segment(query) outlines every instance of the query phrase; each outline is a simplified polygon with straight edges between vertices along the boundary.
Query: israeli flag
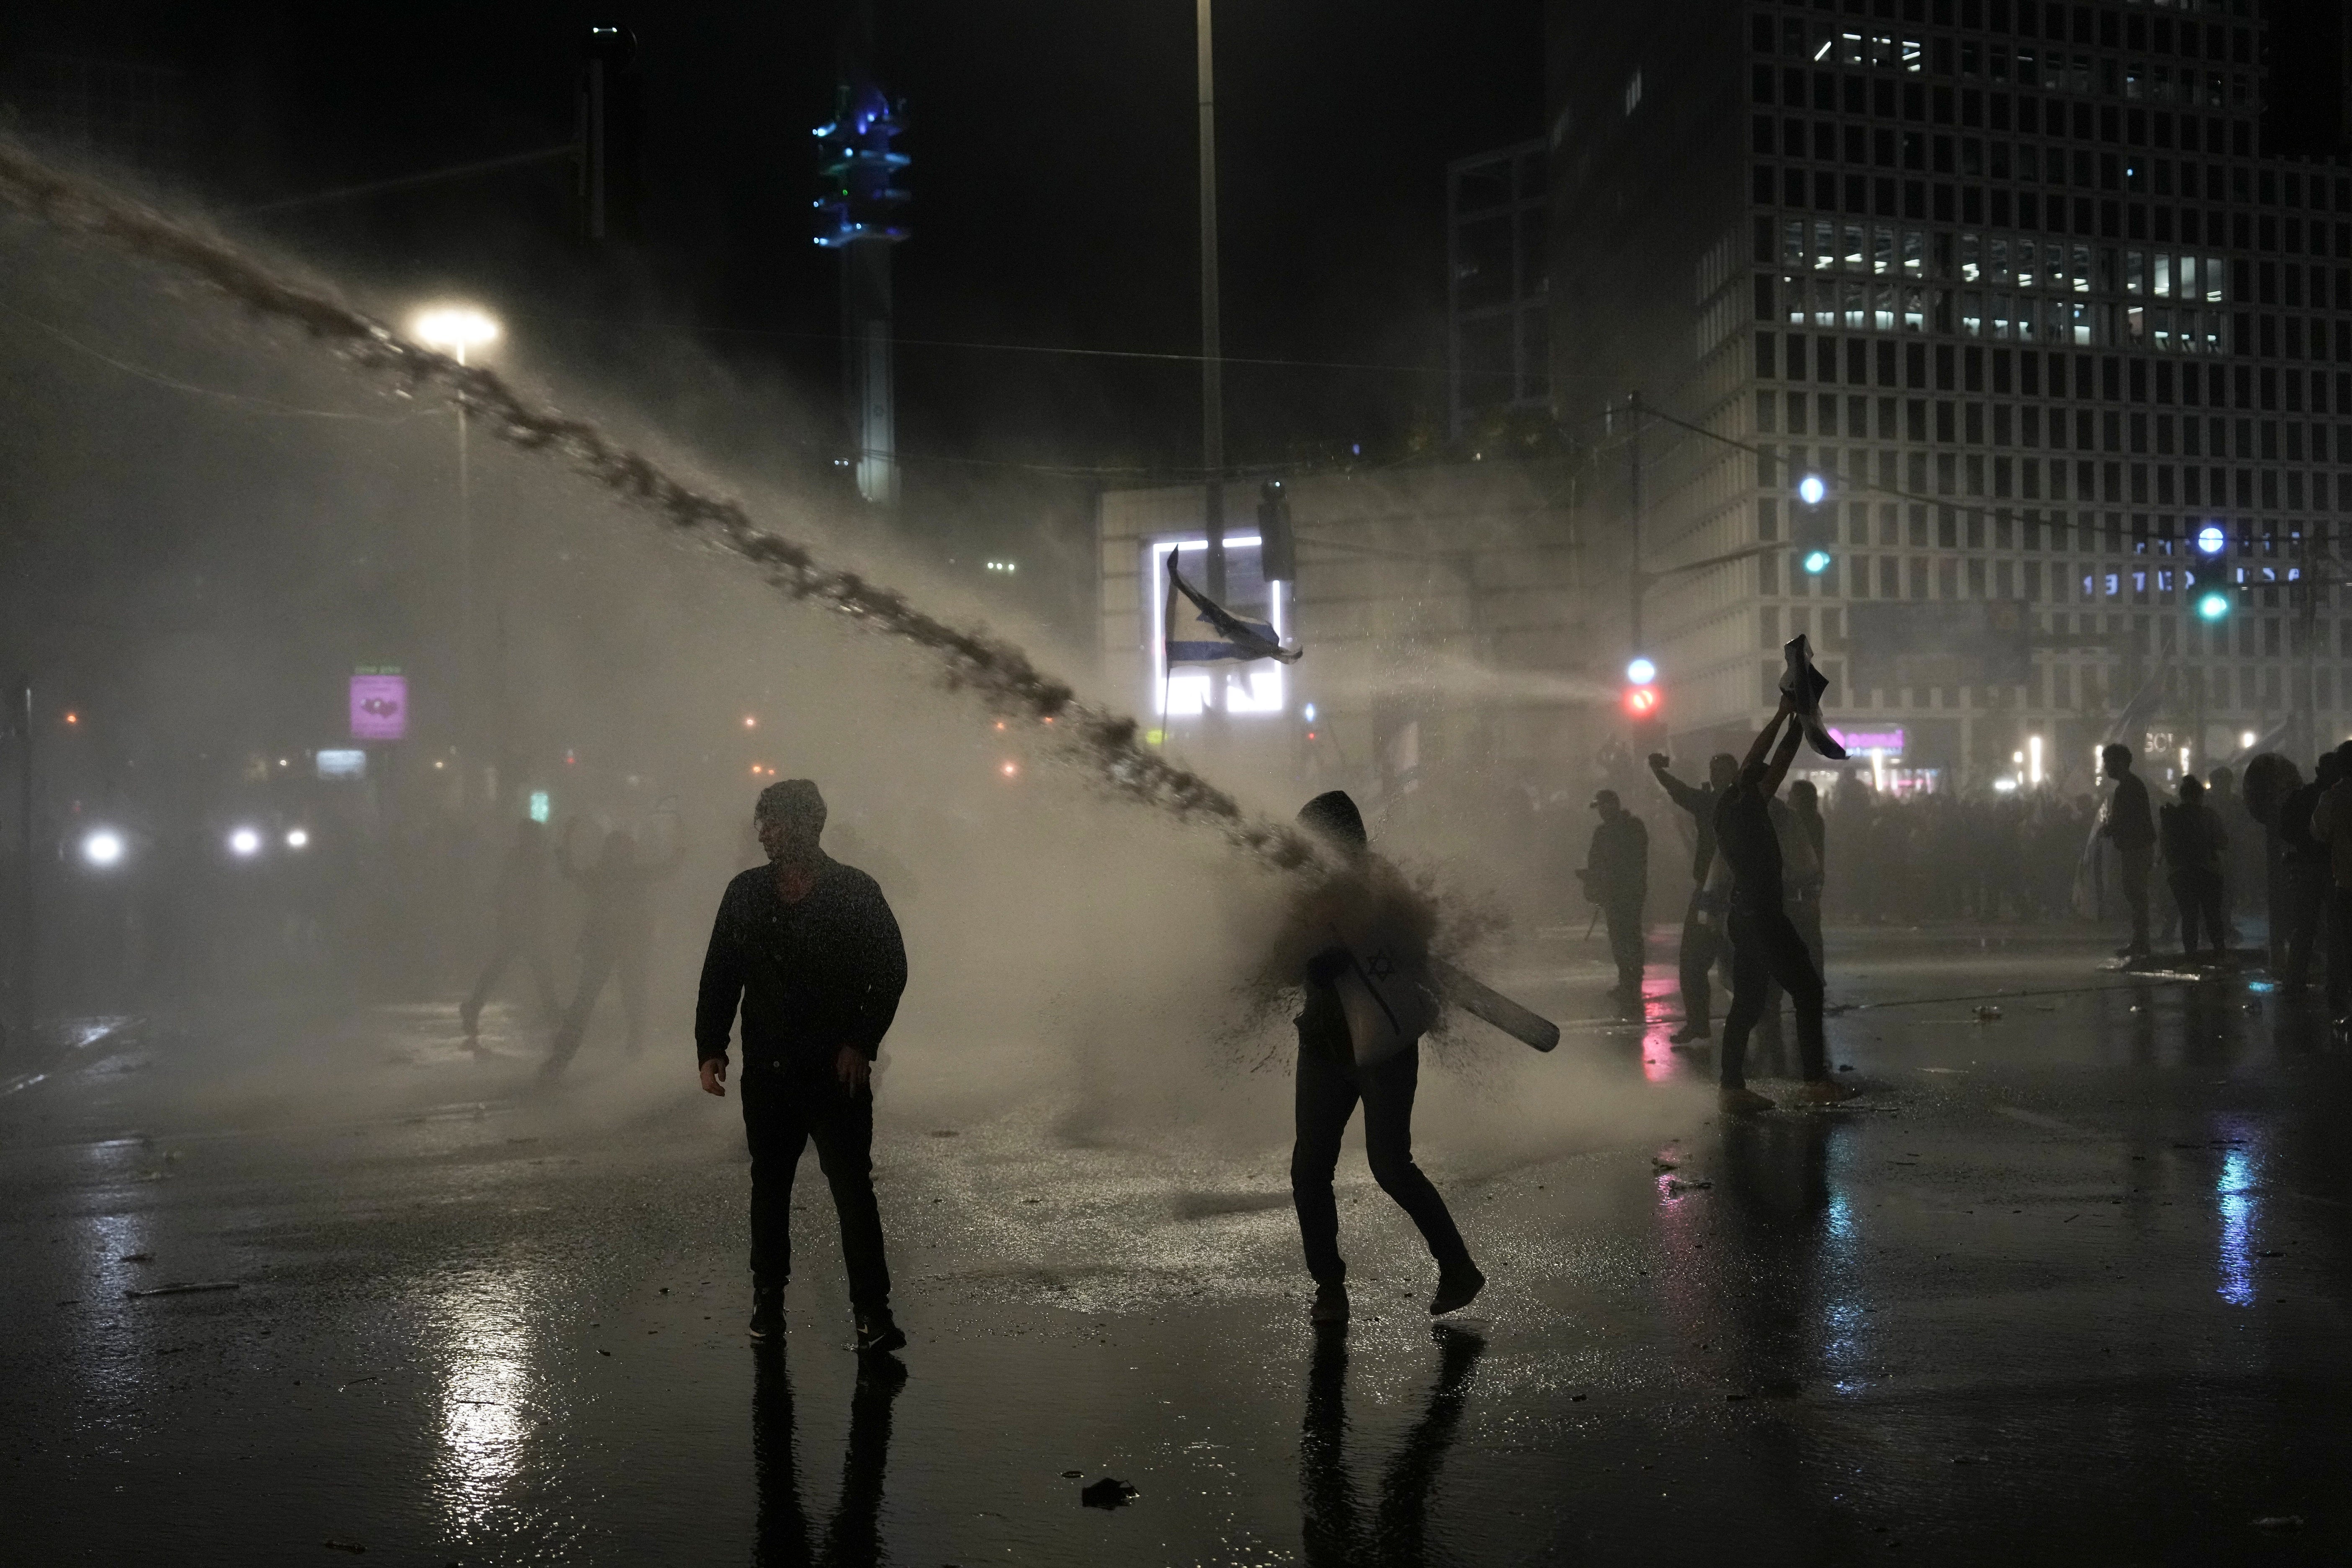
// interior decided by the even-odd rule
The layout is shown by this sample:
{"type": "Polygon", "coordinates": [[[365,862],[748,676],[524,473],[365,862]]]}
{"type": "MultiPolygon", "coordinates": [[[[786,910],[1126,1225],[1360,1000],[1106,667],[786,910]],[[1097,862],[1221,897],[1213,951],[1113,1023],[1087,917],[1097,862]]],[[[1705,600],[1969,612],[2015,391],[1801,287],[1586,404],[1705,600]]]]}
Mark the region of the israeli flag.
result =
{"type": "Polygon", "coordinates": [[[1801,633],[1784,645],[1785,668],[1779,689],[1792,698],[1791,714],[1814,751],[1827,759],[1844,760],[1848,754],[1844,747],[1827,731],[1819,704],[1830,683],[1813,665],[1808,637],[1801,633]]]}
{"type": "Polygon", "coordinates": [[[1181,663],[1200,664],[1228,660],[1249,661],[1270,658],[1287,664],[1301,658],[1303,649],[1284,647],[1271,625],[1244,619],[1216,603],[1185,581],[1177,568],[1177,551],[1170,550],[1166,556],[1169,584],[1163,626],[1165,663],[1171,667],[1181,663]],[[1197,621],[1220,633],[1223,640],[1178,640],[1176,609],[1179,594],[1198,610],[1197,621]]]}

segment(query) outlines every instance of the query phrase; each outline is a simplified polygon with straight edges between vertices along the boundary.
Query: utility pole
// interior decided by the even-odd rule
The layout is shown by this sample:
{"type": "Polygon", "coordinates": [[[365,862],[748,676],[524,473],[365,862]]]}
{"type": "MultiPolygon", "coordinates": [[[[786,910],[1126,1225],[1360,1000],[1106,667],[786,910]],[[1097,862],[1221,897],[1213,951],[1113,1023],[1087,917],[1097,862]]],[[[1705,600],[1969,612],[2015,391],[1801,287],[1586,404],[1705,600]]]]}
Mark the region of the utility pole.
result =
{"type": "Polygon", "coordinates": [[[31,1044],[36,1014],[35,978],[37,973],[37,904],[34,815],[35,809],[34,716],[32,686],[28,675],[20,678],[17,716],[20,728],[19,805],[20,808],[20,933],[17,947],[17,1014],[26,1045],[31,1044]]]}
{"type": "Polygon", "coordinates": [[[1629,395],[1628,478],[1630,526],[1629,545],[1630,573],[1629,656],[1637,657],[1643,655],[1643,603],[1646,585],[1643,563],[1643,503],[1641,445],[1642,407],[1638,390],[1629,395]]]}
{"type": "Polygon", "coordinates": [[[856,481],[859,495],[870,504],[895,509],[900,493],[895,439],[894,336],[890,248],[908,236],[896,214],[908,197],[894,182],[910,160],[890,145],[903,129],[898,110],[872,76],[877,33],[873,0],[863,0],[849,19],[843,40],[834,120],[816,130],[821,172],[831,184],[830,192],[816,204],[820,221],[814,243],[841,253],[841,345],[845,403],[849,428],[856,442],[856,481]]]}
{"type": "MultiPolygon", "coordinates": [[[[1212,0],[1196,0],[1203,432],[1207,553],[1205,592],[1213,599],[1223,603],[1227,591],[1224,542],[1222,380],[1212,15],[1212,0]]],[[[1212,679],[1213,707],[1222,707],[1213,696],[1221,678],[1212,679]]]]}

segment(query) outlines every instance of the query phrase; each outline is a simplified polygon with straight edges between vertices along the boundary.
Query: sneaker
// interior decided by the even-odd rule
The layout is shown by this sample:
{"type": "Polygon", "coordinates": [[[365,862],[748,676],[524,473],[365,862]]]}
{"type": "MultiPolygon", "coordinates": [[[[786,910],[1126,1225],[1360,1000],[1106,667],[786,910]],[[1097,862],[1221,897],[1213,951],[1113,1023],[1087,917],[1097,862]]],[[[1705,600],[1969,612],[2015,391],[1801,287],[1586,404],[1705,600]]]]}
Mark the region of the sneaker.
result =
{"type": "Polygon", "coordinates": [[[1830,1080],[1808,1081],[1800,1089],[1798,1098],[1805,1103],[1812,1105],[1829,1105],[1841,1103],[1857,1097],[1863,1091],[1857,1087],[1830,1080]]]}
{"type": "Polygon", "coordinates": [[[1318,1324],[1337,1324],[1348,1322],[1349,1316],[1349,1299],[1343,1284],[1318,1285],[1310,1311],[1310,1321],[1318,1324]]]}
{"type": "Polygon", "coordinates": [[[1474,1264],[1466,1261],[1452,1268],[1442,1270],[1437,1290],[1428,1306],[1431,1316],[1440,1316],[1464,1309],[1479,1294],[1486,1281],[1484,1275],[1474,1264]]]}
{"type": "Polygon", "coordinates": [[[748,1335],[753,1342],[781,1342],[785,1335],[784,1292],[780,1289],[754,1289],[754,1311],[748,1326],[748,1335]]]}
{"type": "Polygon", "coordinates": [[[1706,1024],[1687,1024],[1668,1036],[1671,1044],[1682,1044],[1696,1040],[1711,1040],[1711,1028],[1706,1024]]]}
{"type": "Polygon", "coordinates": [[[1774,1102],[1755,1091],[1744,1088],[1726,1089],[1720,1092],[1720,1107],[1727,1114],[1741,1116],[1750,1115],[1776,1109],[1774,1102]]]}
{"type": "Polygon", "coordinates": [[[856,1349],[860,1355],[881,1355],[902,1348],[908,1342],[905,1334],[886,1308],[876,1314],[857,1314],[856,1349]]]}

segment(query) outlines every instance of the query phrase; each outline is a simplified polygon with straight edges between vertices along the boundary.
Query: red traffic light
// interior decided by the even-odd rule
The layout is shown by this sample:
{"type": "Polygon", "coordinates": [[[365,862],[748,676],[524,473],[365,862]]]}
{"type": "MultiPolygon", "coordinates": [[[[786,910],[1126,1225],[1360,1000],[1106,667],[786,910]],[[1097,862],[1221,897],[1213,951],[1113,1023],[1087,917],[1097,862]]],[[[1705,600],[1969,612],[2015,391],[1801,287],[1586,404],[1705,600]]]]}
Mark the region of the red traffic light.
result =
{"type": "Polygon", "coordinates": [[[1639,685],[1627,688],[1623,693],[1622,705],[1628,716],[1638,721],[1646,720],[1655,717],[1660,704],[1659,694],[1654,686],[1639,685]]]}

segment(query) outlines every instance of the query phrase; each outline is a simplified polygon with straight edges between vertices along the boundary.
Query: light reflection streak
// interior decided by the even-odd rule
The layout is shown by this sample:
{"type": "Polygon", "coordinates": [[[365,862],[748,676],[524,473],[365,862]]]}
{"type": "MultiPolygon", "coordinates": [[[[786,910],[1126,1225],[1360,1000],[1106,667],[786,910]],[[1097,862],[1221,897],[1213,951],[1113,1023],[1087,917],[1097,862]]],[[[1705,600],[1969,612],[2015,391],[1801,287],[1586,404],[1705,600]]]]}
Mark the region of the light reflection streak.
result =
{"type": "Polygon", "coordinates": [[[439,1418],[440,1454],[435,1467],[434,1489],[449,1532],[458,1537],[482,1529],[500,1509],[526,1461],[533,1420],[532,1334],[526,1311],[534,1291],[525,1277],[477,1276],[441,1302],[439,1418]]]}
{"type": "Polygon", "coordinates": [[[2251,1306],[2255,1300],[2252,1231],[2258,1203],[2255,1194],[2255,1159],[2245,1145],[2227,1150],[2215,1182],[2221,1222],[2217,1293],[2235,1306],[2251,1306]]]}

